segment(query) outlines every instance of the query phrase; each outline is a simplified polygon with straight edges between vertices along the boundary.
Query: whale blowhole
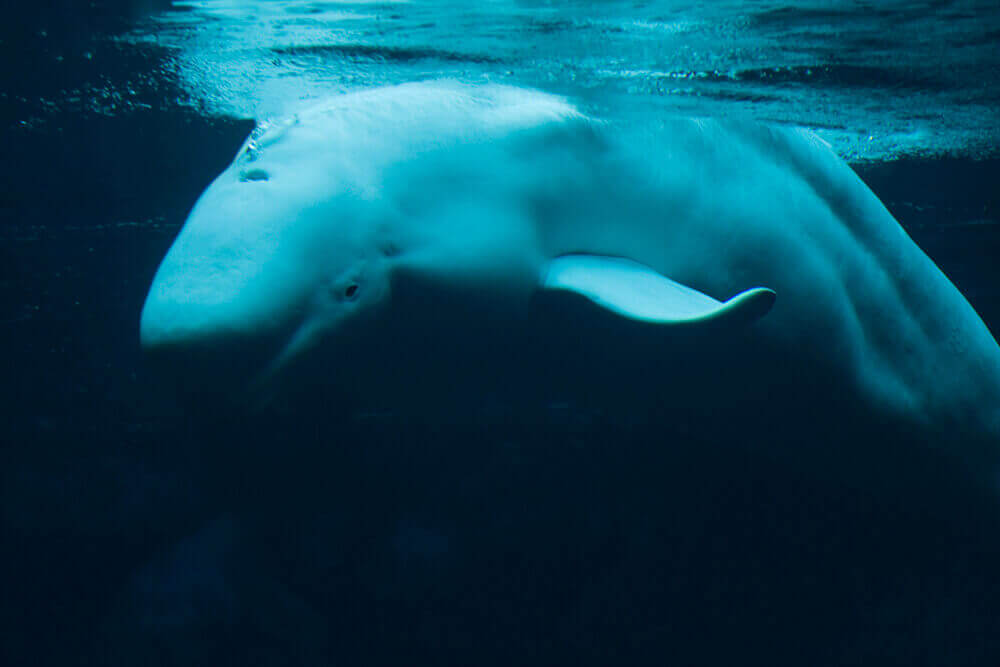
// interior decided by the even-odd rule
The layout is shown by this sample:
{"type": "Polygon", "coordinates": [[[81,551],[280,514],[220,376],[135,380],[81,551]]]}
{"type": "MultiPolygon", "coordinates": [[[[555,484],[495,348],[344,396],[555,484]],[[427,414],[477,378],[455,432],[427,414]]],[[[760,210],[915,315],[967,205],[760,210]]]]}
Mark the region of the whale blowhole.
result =
{"type": "Polygon", "coordinates": [[[257,168],[259,169],[252,169],[241,172],[240,177],[240,182],[261,181],[265,181],[269,180],[269,175],[267,171],[257,168]]]}

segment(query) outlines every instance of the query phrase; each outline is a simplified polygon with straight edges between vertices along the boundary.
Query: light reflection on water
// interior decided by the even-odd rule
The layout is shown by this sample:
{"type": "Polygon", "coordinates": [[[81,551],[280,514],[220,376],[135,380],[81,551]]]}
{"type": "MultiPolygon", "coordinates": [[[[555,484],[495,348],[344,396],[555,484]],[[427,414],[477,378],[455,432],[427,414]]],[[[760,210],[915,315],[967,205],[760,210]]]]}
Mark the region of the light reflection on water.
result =
{"type": "Polygon", "coordinates": [[[179,78],[195,104],[213,114],[257,118],[288,113],[309,100],[359,87],[439,77],[526,85],[571,96],[593,112],[611,118],[667,112],[709,116],[740,115],[815,128],[849,160],[886,159],[905,154],[984,154],[997,152],[1000,91],[1000,59],[994,46],[1000,30],[1000,12],[986,3],[942,3],[883,2],[874,10],[870,3],[815,1],[787,5],[764,1],[685,2],[494,0],[473,3],[444,0],[421,2],[196,0],[182,3],[142,24],[125,39],[139,43],[154,42],[173,51],[179,78]]]}

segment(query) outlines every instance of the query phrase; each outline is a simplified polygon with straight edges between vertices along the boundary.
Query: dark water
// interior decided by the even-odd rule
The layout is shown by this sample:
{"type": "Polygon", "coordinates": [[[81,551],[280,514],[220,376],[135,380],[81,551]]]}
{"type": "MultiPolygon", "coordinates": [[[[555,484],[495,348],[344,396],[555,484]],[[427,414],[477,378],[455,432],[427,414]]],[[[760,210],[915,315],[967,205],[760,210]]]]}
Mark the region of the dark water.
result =
{"type": "MultiPolygon", "coordinates": [[[[539,424],[499,420],[453,426],[372,416],[325,425],[322,415],[289,416],[252,424],[193,420],[148,376],[137,346],[138,313],[155,268],[201,189],[226,164],[252,125],[220,95],[198,99],[182,51],[149,15],[162,7],[55,2],[22,11],[2,28],[3,177],[0,192],[0,333],[4,348],[1,437],[2,664],[813,664],[986,665],[1000,659],[1000,506],[933,459],[912,454],[876,437],[831,454],[821,433],[790,457],[753,442],[710,442],[670,424],[632,426],[556,406],[539,424]],[[158,34],[166,45],[117,36],[158,34]]],[[[1000,163],[987,106],[961,106],[998,97],[997,62],[952,52],[967,67],[942,90],[923,73],[908,80],[891,68],[862,67],[864,47],[891,59],[852,30],[862,14],[756,5],[753,12],[671,6],[670,17],[707,11],[754,29],[853,35],[850,63],[824,72],[799,100],[840,93],[920,91],[928,117],[964,107],[960,131],[938,141],[934,123],[917,143],[883,142],[855,166],[913,237],[959,286],[994,332],[1000,331],[1000,163]]],[[[453,42],[390,31],[380,51],[342,47],[277,54],[363,84],[428,72],[489,48],[453,42]]],[[[985,25],[980,40],[996,40],[995,16],[974,3],[895,3],[882,20],[911,30],[985,25]]],[[[623,21],[615,3],[515,3],[519,26],[530,18],[536,35],[623,21]]],[[[456,5],[368,5],[391,21],[433,23],[446,32],[482,22],[456,5]]],[[[475,78],[495,67],[517,70],[530,41],[472,60],[475,78]]],[[[772,75],[746,67],[711,90],[737,86],[743,106],[772,75]]],[[[857,134],[866,112],[879,127],[898,127],[871,108],[853,105],[838,133],[857,134]]],[[[604,43],[566,65],[587,70],[613,49],[604,43]]],[[[618,94],[627,62],[603,84],[618,94]]],[[[661,9],[640,3],[633,10],[645,23],[661,9]]],[[[556,89],[566,92],[566,68],[552,68],[556,89]]],[[[649,94],[636,114],[667,103],[649,94]]],[[[549,63],[566,52],[554,47],[542,60],[549,63]]],[[[342,8],[314,2],[318,15],[342,8]]]]}

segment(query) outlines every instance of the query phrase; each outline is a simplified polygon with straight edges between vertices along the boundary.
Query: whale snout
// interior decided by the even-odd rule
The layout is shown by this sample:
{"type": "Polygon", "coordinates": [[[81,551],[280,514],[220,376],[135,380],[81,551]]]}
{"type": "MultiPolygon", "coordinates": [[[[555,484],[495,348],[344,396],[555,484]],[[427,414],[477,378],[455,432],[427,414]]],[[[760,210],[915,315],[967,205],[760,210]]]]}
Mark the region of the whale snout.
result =
{"type": "Polygon", "coordinates": [[[147,307],[144,311],[140,327],[140,342],[147,370],[155,377],[156,381],[184,403],[197,410],[233,409],[246,407],[250,401],[248,388],[280,347],[282,342],[279,335],[217,328],[171,327],[165,325],[156,310],[147,307]]]}
{"type": "Polygon", "coordinates": [[[193,271],[181,279],[167,267],[152,285],[141,315],[139,337],[147,368],[161,384],[187,404],[213,409],[220,406],[244,407],[251,402],[250,389],[263,372],[283,350],[301,323],[301,309],[289,305],[288,295],[247,288],[227,292],[205,290],[206,278],[193,271]]]}

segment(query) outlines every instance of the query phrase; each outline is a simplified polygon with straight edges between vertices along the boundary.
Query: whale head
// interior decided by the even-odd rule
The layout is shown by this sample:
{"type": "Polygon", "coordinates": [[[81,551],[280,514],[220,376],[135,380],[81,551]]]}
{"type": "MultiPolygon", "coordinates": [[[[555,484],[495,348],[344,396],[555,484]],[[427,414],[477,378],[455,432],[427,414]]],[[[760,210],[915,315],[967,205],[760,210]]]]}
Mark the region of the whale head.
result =
{"type": "Polygon", "coordinates": [[[232,394],[254,386],[333,332],[351,331],[352,324],[372,316],[387,301],[394,245],[382,237],[378,205],[358,205],[367,199],[363,174],[348,178],[333,174],[330,156],[308,151],[310,137],[293,123],[253,134],[233,162],[202,195],[157,271],[143,308],[140,325],[140,343],[154,365],[179,379],[183,392],[232,394]]]}
{"type": "MultiPolygon", "coordinates": [[[[290,368],[328,374],[344,373],[353,341],[387,335],[394,323],[427,323],[428,331],[407,338],[424,340],[441,334],[445,298],[462,300],[482,289],[490,292],[491,309],[511,295],[521,299],[537,282],[538,265],[531,252],[535,232],[512,221],[523,219],[517,198],[508,195],[526,176],[518,170],[496,170],[506,156],[493,140],[579,115],[561,99],[499,85],[473,89],[449,82],[433,82],[362,91],[332,98],[278,122],[257,127],[233,162],[202,194],[156,274],[141,316],[140,341],[150,360],[181,380],[181,390],[198,393],[208,390],[239,402],[242,388],[274,385],[278,376],[288,377],[290,368]],[[372,321],[388,309],[396,319],[372,321]]],[[[322,380],[331,385],[346,384],[328,376],[322,380]]]]}

